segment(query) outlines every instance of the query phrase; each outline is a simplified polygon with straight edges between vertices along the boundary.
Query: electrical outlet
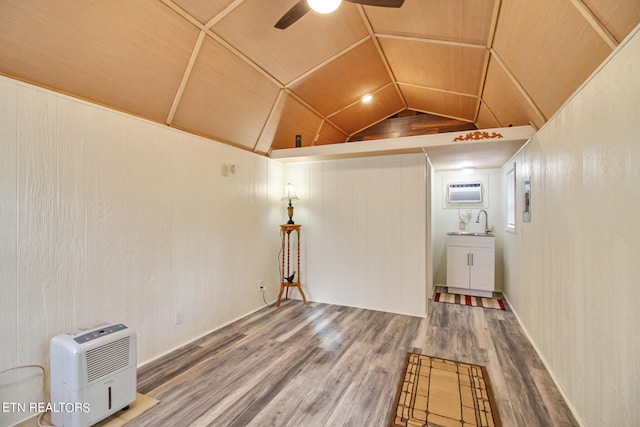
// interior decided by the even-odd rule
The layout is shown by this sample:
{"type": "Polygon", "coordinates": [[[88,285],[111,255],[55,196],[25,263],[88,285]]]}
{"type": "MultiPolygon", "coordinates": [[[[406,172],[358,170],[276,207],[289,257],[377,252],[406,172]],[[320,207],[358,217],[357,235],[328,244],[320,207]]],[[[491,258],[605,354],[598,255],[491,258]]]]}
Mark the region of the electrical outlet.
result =
{"type": "Polygon", "coordinates": [[[180,308],[176,308],[174,316],[174,324],[177,325],[181,324],[183,321],[183,310],[180,308]]]}
{"type": "Polygon", "coordinates": [[[258,283],[258,290],[261,292],[265,292],[266,290],[266,286],[265,286],[263,281],[261,279],[258,283]]]}

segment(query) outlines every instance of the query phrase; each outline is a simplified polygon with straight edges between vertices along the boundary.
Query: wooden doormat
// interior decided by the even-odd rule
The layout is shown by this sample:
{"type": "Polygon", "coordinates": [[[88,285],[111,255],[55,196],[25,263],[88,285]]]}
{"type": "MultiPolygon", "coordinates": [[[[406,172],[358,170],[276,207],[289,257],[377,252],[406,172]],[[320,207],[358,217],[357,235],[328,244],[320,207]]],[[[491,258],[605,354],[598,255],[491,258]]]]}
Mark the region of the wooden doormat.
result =
{"type": "Polygon", "coordinates": [[[159,401],[143,394],[137,393],[136,396],[136,401],[129,406],[129,409],[120,411],[100,422],[93,427],[121,427],[125,425],[157,405],[159,401]]]}
{"type": "MultiPolygon", "coordinates": [[[[92,427],[122,427],[129,423],[139,416],[156,406],[160,401],[140,393],[136,393],[136,401],[130,404],[128,409],[122,410],[99,422],[92,427]]],[[[46,422],[45,426],[53,426],[50,417],[50,413],[45,413],[42,417],[42,422],[46,422]]],[[[24,427],[31,426],[32,424],[19,423],[16,427],[24,427]]]]}
{"type": "Polygon", "coordinates": [[[504,302],[499,298],[487,298],[472,296],[437,292],[434,297],[434,302],[458,304],[470,306],[494,309],[505,310],[504,302]]]}
{"type": "Polygon", "coordinates": [[[402,377],[395,398],[388,425],[390,427],[467,426],[502,427],[486,369],[482,366],[459,362],[408,352],[402,377]]]}

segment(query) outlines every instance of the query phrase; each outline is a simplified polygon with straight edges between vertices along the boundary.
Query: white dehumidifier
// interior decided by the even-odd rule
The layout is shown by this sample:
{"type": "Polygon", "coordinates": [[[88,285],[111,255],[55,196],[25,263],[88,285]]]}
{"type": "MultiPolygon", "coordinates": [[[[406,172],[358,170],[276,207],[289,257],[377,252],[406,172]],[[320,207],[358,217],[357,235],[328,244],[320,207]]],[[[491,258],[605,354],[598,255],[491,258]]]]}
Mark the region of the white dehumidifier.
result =
{"type": "Polygon", "coordinates": [[[62,334],[50,339],[50,366],[51,418],[54,425],[58,427],[86,427],[96,423],[128,406],[136,400],[136,354],[136,335],[134,330],[120,323],[101,325],[91,329],[62,334]]]}

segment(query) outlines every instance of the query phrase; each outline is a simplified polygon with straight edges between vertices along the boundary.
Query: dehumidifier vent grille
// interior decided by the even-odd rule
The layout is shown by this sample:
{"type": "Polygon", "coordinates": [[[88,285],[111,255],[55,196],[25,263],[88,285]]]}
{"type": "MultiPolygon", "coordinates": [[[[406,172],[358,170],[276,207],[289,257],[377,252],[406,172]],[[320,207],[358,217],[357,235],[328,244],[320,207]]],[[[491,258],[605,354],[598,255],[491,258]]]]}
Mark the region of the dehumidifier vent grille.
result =
{"type": "Polygon", "coordinates": [[[86,351],[87,379],[89,383],[93,381],[101,378],[129,365],[130,347],[130,337],[124,337],[117,340],[86,351]]]}

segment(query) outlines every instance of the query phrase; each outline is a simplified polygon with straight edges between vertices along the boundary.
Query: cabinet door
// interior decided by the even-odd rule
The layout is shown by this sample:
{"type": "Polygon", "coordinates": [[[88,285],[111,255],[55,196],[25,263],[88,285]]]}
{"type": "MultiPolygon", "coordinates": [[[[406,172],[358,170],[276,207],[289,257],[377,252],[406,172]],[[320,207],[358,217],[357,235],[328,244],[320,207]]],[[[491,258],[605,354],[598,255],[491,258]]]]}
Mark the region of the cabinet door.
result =
{"type": "Polygon", "coordinates": [[[462,288],[469,288],[469,248],[454,246],[449,246],[447,249],[447,286],[462,288]]]}
{"type": "Polygon", "coordinates": [[[492,291],[494,290],[494,264],[495,260],[494,249],[482,248],[474,248],[471,250],[472,258],[472,264],[470,270],[470,281],[469,288],[474,289],[492,291]]]}

